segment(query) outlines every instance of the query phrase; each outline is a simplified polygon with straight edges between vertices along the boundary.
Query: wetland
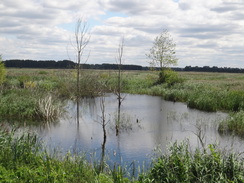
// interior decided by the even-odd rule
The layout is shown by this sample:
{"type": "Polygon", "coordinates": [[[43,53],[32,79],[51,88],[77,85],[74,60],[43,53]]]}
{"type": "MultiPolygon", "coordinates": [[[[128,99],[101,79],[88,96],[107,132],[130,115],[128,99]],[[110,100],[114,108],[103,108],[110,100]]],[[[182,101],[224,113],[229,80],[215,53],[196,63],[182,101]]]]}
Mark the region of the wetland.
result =
{"type": "MultiPolygon", "coordinates": [[[[201,73],[178,73],[181,78],[181,82],[173,84],[169,83],[157,84],[158,72],[146,71],[123,71],[121,83],[121,106],[118,108],[118,95],[116,95],[117,79],[116,71],[92,71],[83,70],[80,81],[81,86],[79,106],[80,114],[77,121],[77,104],[75,100],[76,90],[75,74],[74,70],[36,69],[8,69],[5,82],[1,86],[0,99],[1,137],[0,144],[2,148],[0,172],[1,170],[2,180],[18,180],[19,172],[23,170],[23,182],[30,181],[34,175],[48,182],[52,180],[67,182],[68,178],[74,182],[89,182],[107,180],[114,182],[149,182],[160,175],[154,172],[163,172],[171,167],[173,160],[177,168],[182,168],[180,177],[188,174],[188,168],[192,170],[194,175],[189,176],[193,181],[197,177],[207,177],[204,181],[213,180],[243,180],[243,134],[243,130],[244,86],[244,78],[242,74],[201,73]],[[194,166],[200,165],[216,173],[209,174],[194,166]],[[115,129],[119,120],[119,134],[115,129]],[[219,178],[219,169],[225,175],[219,178]],[[233,170],[232,176],[224,173],[233,170]],[[229,167],[230,162],[235,166],[229,167]],[[186,166],[179,162],[184,161],[186,166]],[[78,179],[72,178],[75,174],[78,179]],[[223,168],[213,167],[217,165],[223,168]],[[42,144],[40,149],[39,142],[42,144]]],[[[173,169],[172,176],[176,176],[173,169]]]]}

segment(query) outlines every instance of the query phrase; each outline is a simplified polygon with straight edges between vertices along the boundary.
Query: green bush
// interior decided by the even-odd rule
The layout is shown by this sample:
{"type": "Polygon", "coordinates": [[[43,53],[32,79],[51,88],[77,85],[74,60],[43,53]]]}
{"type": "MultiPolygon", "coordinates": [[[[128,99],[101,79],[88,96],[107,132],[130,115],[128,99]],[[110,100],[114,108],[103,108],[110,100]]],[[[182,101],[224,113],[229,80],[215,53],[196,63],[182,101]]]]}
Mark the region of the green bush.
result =
{"type": "Polygon", "coordinates": [[[49,80],[42,80],[38,81],[38,85],[37,83],[39,89],[47,91],[51,91],[58,88],[57,86],[58,86],[57,82],[56,82],[49,80]]]}
{"type": "Polygon", "coordinates": [[[20,83],[20,87],[23,88],[25,87],[25,83],[29,81],[31,81],[31,77],[28,75],[22,75],[18,77],[18,79],[20,83]]]}
{"type": "Polygon", "coordinates": [[[159,74],[159,78],[157,82],[156,83],[156,84],[160,84],[167,83],[168,86],[171,86],[177,83],[182,83],[183,81],[183,79],[179,77],[178,73],[170,69],[166,69],[162,70],[159,74]]]}
{"type": "Polygon", "coordinates": [[[0,57],[0,86],[5,80],[6,70],[4,64],[3,65],[1,54],[0,57]]]}

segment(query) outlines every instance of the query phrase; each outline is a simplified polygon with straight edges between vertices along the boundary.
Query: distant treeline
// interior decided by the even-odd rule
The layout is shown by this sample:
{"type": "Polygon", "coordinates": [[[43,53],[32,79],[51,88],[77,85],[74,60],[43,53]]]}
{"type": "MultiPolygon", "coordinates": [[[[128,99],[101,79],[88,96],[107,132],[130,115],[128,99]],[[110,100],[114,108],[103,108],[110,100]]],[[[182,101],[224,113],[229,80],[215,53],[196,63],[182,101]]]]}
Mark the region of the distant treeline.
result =
{"type": "MultiPolygon", "coordinates": [[[[43,61],[29,60],[20,60],[14,59],[16,60],[7,60],[2,63],[4,63],[6,67],[25,68],[47,68],[51,69],[58,68],[67,69],[76,68],[77,63],[74,62],[69,60],[58,61],[48,60],[43,61]]],[[[116,69],[114,70],[118,69],[118,64],[108,64],[104,63],[102,64],[81,64],[81,68],[84,69],[116,69]]],[[[123,65],[123,69],[126,70],[146,70],[150,69],[148,67],[144,67],[137,65],[123,65]]]]}
{"type": "MultiPolygon", "coordinates": [[[[68,60],[57,61],[51,60],[40,61],[34,60],[25,60],[13,59],[11,60],[7,60],[2,63],[4,63],[6,67],[25,68],[47,68],[52,69],[56,68],[67,69],[75,68],[77,64],[75,62],[68,60]]],[[[189,66],[184,67],[186,68],[172,68],[173,70],[180,71],[185,71],[206,72],[218,72],[239,73],[244,73],[244,69],[240,68],[219,67],[213,66],[215,67],[203,66],[205,67],[200,67],[194,66],[196,67],[189,66]]],[[[118,69],[118,65],[116,64],[110,64],[105,63],[101,64],[81,64],[82,69],[95,69],[114,70],[118,69]]],[[[122,65],[122,69],[125,70],[150,70],[150,67],[146,67],[138,65],[122,65]]],[[[153,68],[156,69],[160,69],[158,68],[153,68]]]]}

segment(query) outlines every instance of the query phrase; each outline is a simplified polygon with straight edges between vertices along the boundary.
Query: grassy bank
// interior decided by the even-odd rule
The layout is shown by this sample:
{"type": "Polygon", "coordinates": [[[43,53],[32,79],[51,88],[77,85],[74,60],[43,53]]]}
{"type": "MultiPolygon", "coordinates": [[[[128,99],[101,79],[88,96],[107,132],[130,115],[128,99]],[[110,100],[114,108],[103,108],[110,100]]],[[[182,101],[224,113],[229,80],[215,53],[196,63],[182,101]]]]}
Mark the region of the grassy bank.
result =
{"type": "MultiPolygon", "coordinates": [[[[198,149],[194,151],[190,150],[188,143],[179,144],[175,143],[169,148],[169,153],[156,155],[152,165],[147,171],[141,172],[137,177],[133,177],[122,167],[118,167],[110,168],[106,165],[102,172],[98,161],[94,164],[90,163],[81,155],[72,156],[69,153],[64,156],[54,153],[50,154],[43,146],[41,141],[34,135],[26,133],[20,136],[16,135],[14,131],[0,130],[0,182],[24,183],[29,182],[46,182],[50,183],[55,182],[84,183],[82,182],[92,183],[96,182],[100,183],[115,182],[121,183],[132,182],[145,182],[149,183],[156,182],[221,182],[243,182],[244,178],[244,161],[238,155],[230,153],[226,153],[219,151],[215,145],[209,145],[208,149],[204,150],[198,149]]],[[[1,129],[5,128],[1,125],[1,129]]]]}
{"type": "MultiPolygon", "coordinates": [[[[21,121],[38,121],[55,120],[59,118],[63,112],[63,107],[65,104],[66,99],[75,100],[77,94],[76,91],[76,74],[74,70],[65,70],[31,69],[8,69],[5,82],[1,85],[0,92],[0,118],[13,120],[17,119],[21,121]]],[[[99,95],[100,89],[103,85],[99,81],[98,77],[94,72],[90,73],[86,72],[87,73],[83,73],[80,80],[81,84],[80,96],[82,97],[89,96],[87,97],[95,96],[99,95]]]]}
{"type": "MultiPolygon", "coordinates": [[[[122,91],[130,93],[154,95],[161,96],[167,100],[178,101],[185,102],[190,107],[206,111],[215,111],[219,110],[224,111],[237,111],[244,110],[244,76],[241,74],[219,73],[203,73],[181,72],[179,73],[179,77],[183,79],[184,82],[178,83],[172,85],[164,84],[156,84],[158,79],[158,72],[146,71],[124,71],[122,78],[122,91]]],[[[49,92],[54,94],[60,98],[70,99],[75,98],[76,75],[75,70],[33,69],[8,69],[6,80],[2,89],[3,91],[19,89],[20,91],[28,90],[37,94],[45,93],[49,92]]],[[[116,71],[88,70],[83,70],[81,76],[81,87],[80,96],[97,96],[101,91],[110,92],[116,91],[117,83],[117,75],[116,71]]]]}
{"type": "Polygon", "coordinates": [[[215,111],[219,110],[224,111],[239,111],[244,109],[244,77],[242,74],[210,73],[194,73],[186,72],[179,73],[180,77],[183,78],[184,82],[178,83],[171,85],[164,84],[156,85],[154,84],[158,77],[158,73],[149,72],[147,73],[143,73],[133,74],[131,75],[129,74],[125,76],[124,81],[125,85],[124,92],[146,94],[160,96],[167,100],[185,102],[189,107],[198,109],[206,111],[215,111]]]}
{"type": "Polygon", "coordinates": [[[155,81],[157,80],[157,73],[150,72],[146,73],[144,72],[140,74],[126,75],[124,78],[125,88],[124,86],[125,92],[144,94],[160,96],[167,100],[174,101],[178,101],[186,103],[188,107],[211,112],[219,111],[223,111],[232,114],[229,118],[224,121],[220,122],[219,130],[221,133],[238,135],[239,136],[244,137],[244,91],[244,74],[218,73],[206,73],[184,72],[179,73],[180,78],[181,78],[185,81],[183,82],[172,85],[165,84],[155,85],[155,81]]]}

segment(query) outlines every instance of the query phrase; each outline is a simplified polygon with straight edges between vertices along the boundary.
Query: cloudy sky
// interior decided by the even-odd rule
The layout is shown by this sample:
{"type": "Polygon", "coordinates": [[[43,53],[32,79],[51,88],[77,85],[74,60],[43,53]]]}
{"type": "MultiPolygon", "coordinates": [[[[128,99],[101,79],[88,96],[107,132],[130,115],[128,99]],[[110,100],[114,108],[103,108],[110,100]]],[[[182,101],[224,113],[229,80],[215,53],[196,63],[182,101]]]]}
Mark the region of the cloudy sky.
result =
{"type": "Polygon", "coordinates": [[[59,60],[70,59],[75,61],[74,43],[74,33],[76,22],[79,17],[84,17],[88,22],[91,34],[90,42],[86,48],[84,55],[84,59],[90,53],[89,59],[87,63],[93,64],[110,63],[116,63],[115,59],[118,46],[122,37],[124,37],[124,63],[148,66],[148,60],[145,55],[149,50],[152,45],[154,38],[158,35],[165,29],[167,29],[176,43],[176,54],[179,59],[178,64],[179,67],[192,66],[203,66],[236,67],[244,68],[244,0],[135,0],[1,0],[0,5],[0,53],[4,60],[11,59],[59,60]]]}

